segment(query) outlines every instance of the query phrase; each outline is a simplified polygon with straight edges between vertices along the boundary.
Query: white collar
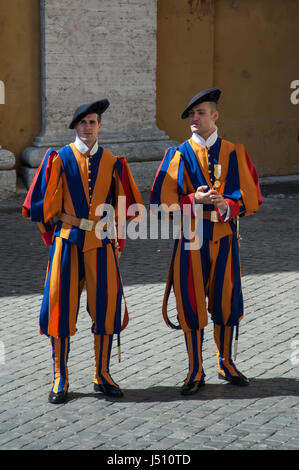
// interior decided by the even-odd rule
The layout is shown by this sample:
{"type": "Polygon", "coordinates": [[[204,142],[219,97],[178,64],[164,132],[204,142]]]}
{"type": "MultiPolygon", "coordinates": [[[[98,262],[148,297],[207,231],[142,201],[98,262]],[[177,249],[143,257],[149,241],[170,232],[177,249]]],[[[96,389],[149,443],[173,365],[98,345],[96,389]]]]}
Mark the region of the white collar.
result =
{"type": "MultiPolygon", "coordinates": [[[[88,146],[79,138],[77,134],[76,133],[76,138],[74,144],[79,151],[83,154],[85,154],[88,150],[88,146]]],[[[94,155],[98,150],[98,141],[96,141],[90,152],[90,155],[94,155]]]]}
{"type": "Polygon", "coordinates": [[[215,144],[216,141],[218,137],[218,129],[216,125],[215,124],[215,129],[213,133],[209,136],[207,140],[206,141],[203,137],[196,133],[193,133],[191,138],[197,143],[202,146],[206,147],[210,147],[215,144]]]}

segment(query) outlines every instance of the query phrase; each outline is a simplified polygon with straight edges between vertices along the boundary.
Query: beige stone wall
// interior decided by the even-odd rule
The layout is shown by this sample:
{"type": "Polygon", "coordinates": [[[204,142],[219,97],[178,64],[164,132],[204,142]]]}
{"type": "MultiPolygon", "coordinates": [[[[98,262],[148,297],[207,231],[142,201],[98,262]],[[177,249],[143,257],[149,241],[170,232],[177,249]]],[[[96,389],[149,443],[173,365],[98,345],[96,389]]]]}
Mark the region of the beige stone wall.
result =
{"type": "Polygon", "coordinates": [[[233,141],[241,141],[245,144],[261,175],[294,174],[299,172],[299,105],[292,104],[290,98],[291,92],[290,85],[293,80],[299,79],[298,45],[299,29],[299,2],[295,0],[210,0],[158,0],[158,36],[157,117],[158,127],[166,131],[171,138],[181,141],[189,137],[188,123],[180,119],[180,113],[190,98],[200,90],[213,86],[218,86],[224,91],[219,106],[220,115],[219,126],[222,136],[233,141]]]}
{"type": "Polygon", "coordinates": [[[44,38],[45,44],[44,57],[46,78],[44,91],[47,102],[45,108],[45,124],[47,136],[64,135],[74,111],[80,104],[89,102],[106,97],[110,102],[110,106],[103,118],[103,131],[113,135],[122,134],[140,137],[141,129],[151,131],[155,124],[156,32],[156,0],[89,0],[85,2],[78,0],[44,0],[44,38]]]}
{"type": "Polygon", "coordinates": [[[40,55],[40,31],[39,0],[13,0],[7,1],[1,0],[0,13],[0,29],[1,33],[0,50],[0,79],[5,85],[5,104],[0,104],[0,143],[2,147],[11,151],[15,154],[18,165],[20,152],[31,142],[33,137],[40,132],[41,122],[40,55]]]}

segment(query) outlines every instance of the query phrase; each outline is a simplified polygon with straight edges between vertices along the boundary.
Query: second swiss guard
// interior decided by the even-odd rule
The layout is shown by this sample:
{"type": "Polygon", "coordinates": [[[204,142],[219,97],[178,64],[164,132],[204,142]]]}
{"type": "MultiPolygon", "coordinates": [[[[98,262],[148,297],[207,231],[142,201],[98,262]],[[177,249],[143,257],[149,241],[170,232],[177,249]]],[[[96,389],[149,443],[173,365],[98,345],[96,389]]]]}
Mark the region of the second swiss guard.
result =
{"type": "Polygon", "coordinates": [[[237,340],[239,323],[243,316],[243,300],[240,268],[238,222],[240,217],[255,213],[262,202],[257,172],[243,144],[236,144],[221,138],[216,125],[219,115],[217,106],[221,93],[220,88],[212,88],[200,92],[192,98],[182,113],[181,118],[190,120],[191,137],[180,145],[167,150],[156,175],[151,194],[151,206],[156,207],[162,206],[175,207],[182,215],[186,211],[191,217],[191,232],[196,233],[195,224],[201,223],[201,243],[197,239],[198,246],[192,245],[182,228],[181,235],[175,242],[164,298],[163,309],[164,320],[169,327],[182,330],[184,334],[189,364],[187,375],[181,390],[182,395],[193,395],[205,384],[205,376],[202,353],[204,337],[204,330],[208,323],[208,313],[213,323],[214,340],[216,345],[219,377],[234,385],[245,386],[249,385],[249,380],[236,366],[233,355],[233,340],[235,331],[237,340]],[[175,295],[177,311],[177,322],[170,319],[167,310],[168,300],[172,287],[175,295]]]}

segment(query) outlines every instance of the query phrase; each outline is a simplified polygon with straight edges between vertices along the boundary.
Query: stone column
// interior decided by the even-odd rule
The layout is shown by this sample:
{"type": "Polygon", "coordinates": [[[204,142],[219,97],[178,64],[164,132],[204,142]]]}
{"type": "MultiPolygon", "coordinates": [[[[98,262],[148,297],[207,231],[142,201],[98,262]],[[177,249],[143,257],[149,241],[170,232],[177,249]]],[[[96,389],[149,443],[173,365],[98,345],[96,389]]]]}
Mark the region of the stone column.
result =
{"type": "MultiPolygon", "coordinates": [[[[0,199],[5,199],[12,196],[16,195],[16,170],[14,169],[15,165],[15,158],[14,154],[10,151],[2,148],[0,144],[0,199]]],[[[0,105],[5,105],[5,86],[3,82],[4,81],[0,81],[0,105]]]]}
{"type": "Polygon", "coordinates": [[[156,0],[90,0],[84,3],[80,0],[41,0],[42,56],[42,132],[35,139],[31,146],[23,151],[21,158],[21,173],[28,187],[47,148],[52,147],[57,149],[73,140],[74,132],[67,129],[76,106],[103,98],[109,98],[110,106],[103,116],[102,127],[99,138],[100,143],[116,155],[124,155],[128,160],[133,173],[141,189],[148,189],[152,182],[157,166],[167,147],[175,145],[164,132],[156,127],[156,0]]]}

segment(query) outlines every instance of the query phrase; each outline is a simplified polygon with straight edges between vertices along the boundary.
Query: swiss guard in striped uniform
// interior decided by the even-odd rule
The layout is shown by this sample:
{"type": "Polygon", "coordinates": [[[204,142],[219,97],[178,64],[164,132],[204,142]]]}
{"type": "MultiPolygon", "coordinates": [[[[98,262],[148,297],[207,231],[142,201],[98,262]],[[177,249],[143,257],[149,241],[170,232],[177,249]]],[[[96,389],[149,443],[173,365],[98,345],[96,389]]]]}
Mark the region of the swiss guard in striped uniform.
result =
{"type": "Polygon", "coordinates": [[[238,224],[239,216],[249,215],[257,211],[262,201],[257,173],[243,145],[234,144],[219,137],[216,122],[218,118],[217,105],[221,92],[217,87],[201,92],[194,96],[182,114],[182,119],[188,118],[190,122],[192,137],[179,146],[167,150],[156,175],[151,194],[151,210],[154,214],[158,207],[167,207],[174,217],[176,209],[182,218],[185,213],[189,218],[188,226],[193,234],[193,241],[181,226],[181,235],[176,239],[163,304],[163,314],[166,324],[172,328],[183,329],[189,361],[189,370],[181,391],[183,395],[194,394],[206,382],[202,358],[202,352],[204,329],[208,322],[208,311],[214,324],[214,337],[218,360],[218,372],[220,377],[235,385],[246,386],[250,381],[238,370],[233,359],[232,346],[234,331],[238,332],[238,326],[243,314],[243,303],[239,254],[238,224]],[[167,311],[168,300],[172,287],[175,295],[177,311],[177,321],[171,321],[167,311]]]}
{"type": "Polygon", "coordinates": [[[90,104],[80,106],[74,114],[70,127],[76,131],[76,141],[56,151],[50,148],[46,153],[32,183],[23,206],[23,216],[38,224],[44,243],[50,246],[49,257],[39,324],[40,333],[48,336],[51,342],[54,376],[49,398],[50,403],[63,403],[66,399],[69,385],[67,364],[70,347],[70,337],[76,333],[76,324],[79,307],[80,295],[85,283],[87,294],[87,309],[91,317],[95,356],[94,390],[120,398],[123,394],[117,383],[111,377],[109,367],[112,344],[114,334],[119,335],[128,323],[128,313],[125,306],[122,310],[123,287],[119,270],[118,258],[124,247],[124,237],[120,235],[119,224],[125,224],[127,209],[131,204],[142,204],[142,198],[132,176],[126,159],[122,156],[116,157],[98,144],[98,134],[101,128],[101,116],[110,104],[107,98],[90,104]],[[108,227],[107,212],[103,209],[111,207],[112,221],[108,227]],[[120,196],[125,203],[119,206],[120,196]]]}

